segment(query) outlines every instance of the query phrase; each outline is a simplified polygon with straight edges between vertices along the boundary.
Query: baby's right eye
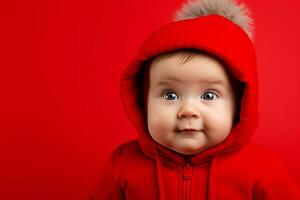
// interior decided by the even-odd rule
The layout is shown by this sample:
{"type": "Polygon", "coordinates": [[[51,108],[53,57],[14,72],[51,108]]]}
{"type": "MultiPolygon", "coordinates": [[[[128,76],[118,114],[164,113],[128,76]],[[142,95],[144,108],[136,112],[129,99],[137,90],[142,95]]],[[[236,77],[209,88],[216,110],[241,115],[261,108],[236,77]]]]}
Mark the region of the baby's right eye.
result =
{"type": "Polygon", "coordinates": [[[177,92],[172,91],[168,91],[163,94],[163,98],[167,100],[175,100],[179,98],[177,94],[175,93],[177,92]]]}

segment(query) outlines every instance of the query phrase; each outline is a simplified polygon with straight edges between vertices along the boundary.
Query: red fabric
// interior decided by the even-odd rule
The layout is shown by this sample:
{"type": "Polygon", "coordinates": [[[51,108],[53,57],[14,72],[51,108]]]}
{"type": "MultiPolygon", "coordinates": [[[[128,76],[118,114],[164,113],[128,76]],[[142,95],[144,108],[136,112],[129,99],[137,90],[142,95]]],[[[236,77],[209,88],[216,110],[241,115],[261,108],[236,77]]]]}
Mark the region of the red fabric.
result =
{"type": "Polygon", "coordinates": [[[144,43],[136,56],[126,69],[121,81],[121,97],[126,113],[137,130],[139,135],[139,139],[119,146],[113,153],[103,170],[103,174],[92,195],[92,199],[97,200],[113,199],[146,200],[171,200],[175,199],[192,200],[208,199],[212,200],[229,199],[235,200],[260,199],[300,199],[300,192],[288,174],[275,154],[257,145],[250,139],[258,125],[258,89],[255,51],[251,41],[242,29],[223,17],[214,15],[194,19],[172,22],[154,32],[144,43]],[[156,143],[149,135],[145,121],[144,112],[138,101],[140,95],[141,83],[136,81],[140,74],[144,62],[158,55],[179,49],[198,49],[206,52],[222,60],[234,75],[238,79],[245,84],[243,96],[241,104],[240,121],[233,129],[224,142],[211,148],[190,157],[185,157],[166,148],[156,143]]]}

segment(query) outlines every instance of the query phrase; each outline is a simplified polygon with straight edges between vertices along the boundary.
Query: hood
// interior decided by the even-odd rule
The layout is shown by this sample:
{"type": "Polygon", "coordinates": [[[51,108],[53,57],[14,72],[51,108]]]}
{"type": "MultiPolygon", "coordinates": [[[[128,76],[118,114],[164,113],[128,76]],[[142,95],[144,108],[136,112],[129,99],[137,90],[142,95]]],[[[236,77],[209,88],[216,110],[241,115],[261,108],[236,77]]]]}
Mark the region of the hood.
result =
{"type": "Polygon", "coordinates": [[[182,156],[160,145],[153,140],[148,132],[145,115],[142,107],[138,102],[138,96],[141,95],[139,79],[145,62],[159,55],[181,49],[197,49],[208,53],[223,61],[236,78],[244,84],[243,95],[241,102],[240,115],[239,123],[234,126],[229,135],[222,143],[201,152],[191,157],[191,162],[199,162],[205,158],[224,152],[232,151],[240,148],[248,142],[256,129],[258,125],[258,85],[256,55],[252,42],[246,33],[238,26],[227,19],[219,15],[209,15],[196,18],[172,22],[162,27],[151,34],[144,42],[135,56],[125,70],[121,78],[120,87],[120,97],[126,113],[138,133],[139,141],[141,147],[144,153],[151,157],[155,158],[157,149],[161,150],[174,160],[178,162],[183,162],[182,156]]]}

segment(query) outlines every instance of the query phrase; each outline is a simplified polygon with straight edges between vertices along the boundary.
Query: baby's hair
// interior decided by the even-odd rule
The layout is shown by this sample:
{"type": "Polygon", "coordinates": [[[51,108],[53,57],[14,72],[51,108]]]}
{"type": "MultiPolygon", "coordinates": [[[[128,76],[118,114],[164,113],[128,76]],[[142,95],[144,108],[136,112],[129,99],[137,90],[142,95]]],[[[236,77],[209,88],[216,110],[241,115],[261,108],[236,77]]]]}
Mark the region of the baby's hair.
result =
{"type": "MultiPolygon", "coordinates": [[[[186,63],[192,59],[195,55],[196,54],[200,52],[200,50],[192,49],[181,49],[183,50],[179,50],[163,54],[156,57],[155,58],[157,60],[164,59],[175,56],[175,55],[178,56],[178,62],[181,62],[182,64],[186,63]]],[[[150,62],[152,62],[154,59],[153,57],[150,62]]]]}

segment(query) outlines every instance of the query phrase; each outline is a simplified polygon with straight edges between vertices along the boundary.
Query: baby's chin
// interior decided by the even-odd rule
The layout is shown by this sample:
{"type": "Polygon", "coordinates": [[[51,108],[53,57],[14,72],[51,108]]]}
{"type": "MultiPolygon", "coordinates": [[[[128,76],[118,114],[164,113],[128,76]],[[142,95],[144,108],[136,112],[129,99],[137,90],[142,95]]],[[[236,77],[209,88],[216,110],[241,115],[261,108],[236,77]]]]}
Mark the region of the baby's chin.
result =
{"type": "Polygon", "coordinates": [[[163,141],[156,140],[156,142],[165,147],[180,154],[185,155],[189,155],[189,156],[197,154],[203,151],[208,148],[209,148],[208,143],[207,145],[205,141],[199,142],[199,139],[191,138],[184,138],[186,139],[179,141],[181,142],[174,140],[176,141],[165,142],[161,142],[163,141]]]}
{"type": "Polygon", "coordinates": [[[177,145],[179,146],[174,146],[169,148],[172,149],[174,151],[183,155],[189,155],[189,156],[197,154],[203,151],[209,147],[196,145],[179,145],[181,146],[177,145]]]}

